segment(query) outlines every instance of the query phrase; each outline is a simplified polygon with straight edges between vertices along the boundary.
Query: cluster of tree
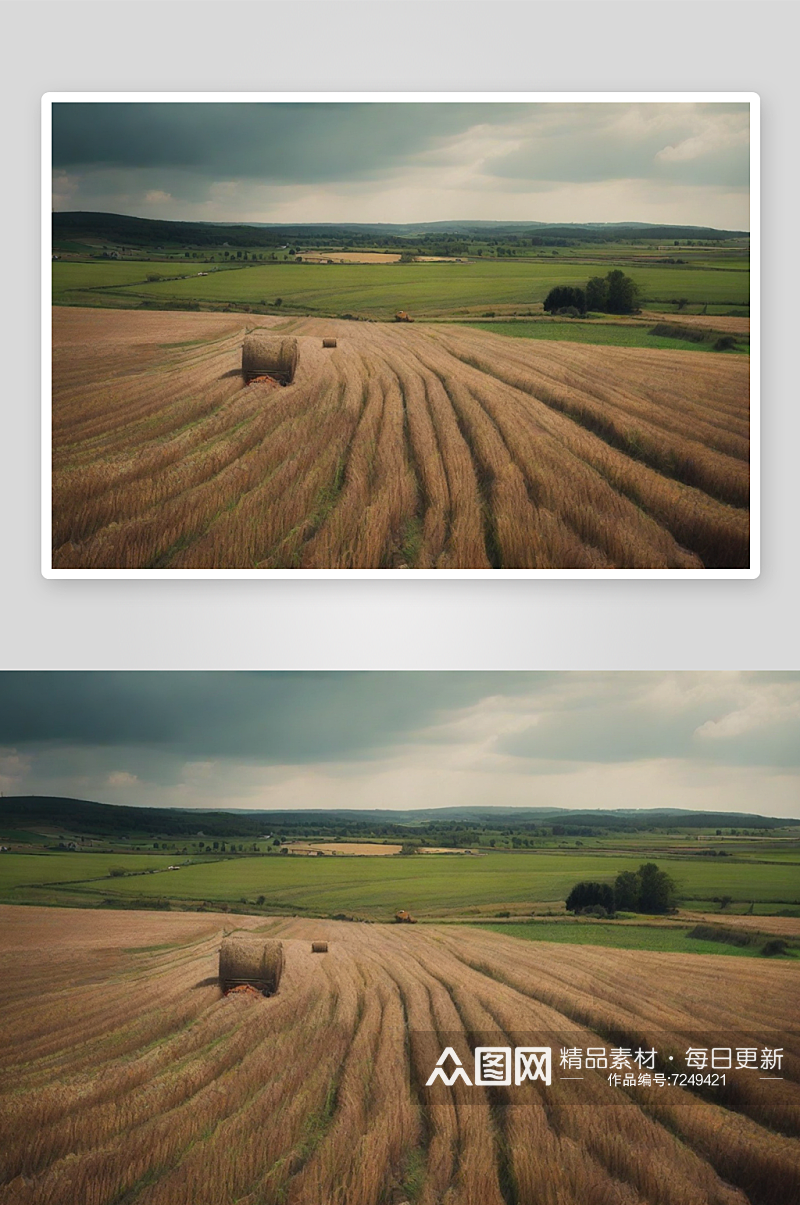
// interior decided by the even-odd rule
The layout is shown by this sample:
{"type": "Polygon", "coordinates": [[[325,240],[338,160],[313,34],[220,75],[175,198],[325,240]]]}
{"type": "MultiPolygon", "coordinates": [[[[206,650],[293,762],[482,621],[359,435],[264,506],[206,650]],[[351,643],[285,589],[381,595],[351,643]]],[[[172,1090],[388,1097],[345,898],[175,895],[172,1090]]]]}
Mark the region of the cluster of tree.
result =
{"type": "Polygon", "coordinates": [[[578,240],[569,240],[562,238],[554,238],[534,237],[527,241],[531,247],[544,246],[549,246],[564,247],[577,245],[578,240]]]}
{"type": "Polygon", "coordinates": [[[611,915],[616,911],[615,904],[614,888],[609,884],[590,881],[583,881],[575,885],[566,900],[566,909],[575,913],[598,913],[611,915]]]}
{"type": "MultiPolygon", "coordinates": [[[[421,241],[415,253],[436,256],[462,256],[468,254],[470,247],[469,243],[462,241],[450,239],[450,240],[421,241]]],[[[404,246],[408,247],[407,241],[404,241],[404,246]]]]}
{"type": "Polygon", "coordinates": [[[549,292],[544,302],[545,311],[551,313],[567,313],[574,311],[579,315],[584,315],[587,311],[586,291],[582,287],[564,286],[556,286],[549,292]]]}
{"type": "Polygon", "coordinates": [[[624,871],[619,874],[613,884],[586,881],[576,884],[567,897],[566,909],[573,912],[600,915],[612,915],[620,911],[654,914],[662,914],[675,910],[677,899],[677,888],[674,880],[654,863],[641,864],[637,872],[624,871]]]}
{"type": "Polygon", "coordinates": [[[637,308],[638,296],[638,289],[634,281],[619,269],[614,269],[604,277],[593,277],[586,284],[586,309],[613,314],[626,314],[634,312],[637,308]]]}
{"type": "Polygon", "coordinates": [[[576,286],[556,286],[548,294],[544,302],[544,310],[549,313],[582,315],[590,311],[615,314],[626,314],[636,312],[638,300],[638,289],[634,281],[619,269],[614,269],[604,277],[592,277],[583,288],[576,286]]]}

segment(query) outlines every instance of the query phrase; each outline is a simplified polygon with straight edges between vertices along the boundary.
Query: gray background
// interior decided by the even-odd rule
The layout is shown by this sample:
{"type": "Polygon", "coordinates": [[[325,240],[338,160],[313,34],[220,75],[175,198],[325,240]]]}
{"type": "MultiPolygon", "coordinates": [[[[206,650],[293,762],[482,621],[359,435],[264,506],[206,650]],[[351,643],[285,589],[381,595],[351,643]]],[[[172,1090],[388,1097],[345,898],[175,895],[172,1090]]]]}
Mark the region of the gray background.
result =
{"type": "Polygon", "coordinates": [[[0,435],[0,514],[2,522],[0,668],[707,668],[799,668],[798,595],[800,404],[798,385],[798,4],[778,2],[479,3],[437,2],[145,3],[3,3],[0,24],[5,50],[1,80],[4,143],[2,336],[4,372],[0,435]],[[40,576],[39,113],[44,91],[228,91],[265,90],[649,90],[756,91],[762,98],[763,363],[762,380],[762,573],[756,581],[282,581],[47,581],[40,576]]]}

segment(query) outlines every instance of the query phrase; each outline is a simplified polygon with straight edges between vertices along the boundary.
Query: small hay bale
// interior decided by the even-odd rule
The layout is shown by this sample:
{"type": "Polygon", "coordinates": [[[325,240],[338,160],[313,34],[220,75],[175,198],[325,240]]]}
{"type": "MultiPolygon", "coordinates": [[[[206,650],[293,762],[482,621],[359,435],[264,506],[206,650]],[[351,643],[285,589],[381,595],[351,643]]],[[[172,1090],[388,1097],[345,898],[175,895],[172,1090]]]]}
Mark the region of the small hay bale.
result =
{"type": "Polygon", "coordinates": [[[333,337],[326,337],[328,338],[323,338],[322,343],[323,348],[337,348],[337,339],[333,337]]]}
{"type": "Polygon", "coordinates": [[[224,938],[221,945],[219,960],[219,979],[223,992],[244,984],[255,987],[265,995],[273,995],[278,989],[283,967],[283,950],[281,941],[269,940],[249,934],[236,934],[224,938]]]}
{"type": "Polygon", "coordinates": [[[328,941],[313,941],[311,947],[312,953],[324,953],[328,952],[328,941]]]}
{"type": "Polygon", "coordinates": [[[242,373],[247,381],[254,377],[268,376],[285,384],[290,384],[294,377],[298,360],[298,349],[297,340],[293,338],[279,338],[255,331],[245,337],[242,349],[242,373]]]}

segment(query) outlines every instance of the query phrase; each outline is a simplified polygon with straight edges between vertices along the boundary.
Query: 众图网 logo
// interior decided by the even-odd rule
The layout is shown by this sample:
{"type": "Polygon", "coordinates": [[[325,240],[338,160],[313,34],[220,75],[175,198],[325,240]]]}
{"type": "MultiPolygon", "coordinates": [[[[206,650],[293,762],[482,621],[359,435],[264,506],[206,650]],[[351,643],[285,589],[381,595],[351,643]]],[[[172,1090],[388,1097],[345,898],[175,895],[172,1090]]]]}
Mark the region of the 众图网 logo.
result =
{"type": "MultiPolygon", "coordinates": [[[[654,1048],[598,1047],[585,1049],[561,1047],[558,1056],[558,1080],[584,1080],[584,1071],[603,1075],[613,1087],[726,1087],[729,1075],[744,1073],[757,1076],[761,1082],[781,1082],[784,1049],[771,1047],[691,1046],[681,1054],[660,1053],[654,1048]]],[[[453,1046],[447,1046],[439,1057],[426,1083],[430,1088],[438,1081],[449,1087],[459,1081],[470,1087],[518,1086],[537,1080],[549,1087],[552,1081],[552,1048],[543,1046],[486,1046],[474,1048],[474,1073],[469,1073],[453,1046]]]]}
{"type": "Polygon", "coordinates": [[[449,1087],[459,1080],[470,1086],[512,1086],[520,1086],[525,1082],[539,1080],[549,1087],[552,1079],[552,1067],[551,1048],[545,1047],[476,1047],[474,1054],[474,1080],[470,1078],[461,1060],[452,1047],[446,1047],[425,1085],[429,1087],[439,1080],[449,1087]],[[446,1068],[449,1062],[449,1074],[446,1068]]]}

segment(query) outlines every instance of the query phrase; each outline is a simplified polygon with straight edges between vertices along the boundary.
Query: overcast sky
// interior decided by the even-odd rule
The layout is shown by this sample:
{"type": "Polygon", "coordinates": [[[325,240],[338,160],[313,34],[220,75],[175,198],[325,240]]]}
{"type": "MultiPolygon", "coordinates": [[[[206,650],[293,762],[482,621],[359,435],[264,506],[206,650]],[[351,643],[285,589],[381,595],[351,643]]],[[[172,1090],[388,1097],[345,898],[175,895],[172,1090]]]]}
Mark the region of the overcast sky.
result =
{"type": "Polygon", "coordinates": [[[6,794],[48,794],[135,805],[258,808],[424,808],[461,805],[554,806],[573,808],[662,807],[743,811],[780,816],[800,817],[800,673],[296,673],[8,672],[0,674],[0,788],[6,794]]]}
{"type": "Polygon", "coordinates": [[[426,222],[444,220],[505,220],[563,222],[661,222],[749,230],[749,106],[745,104],[701,104],[311,103],[177,103],[62,103],[53,105],[53,207],[57,210],[96,210],[178,220],[261,222],[426,222]]]}

